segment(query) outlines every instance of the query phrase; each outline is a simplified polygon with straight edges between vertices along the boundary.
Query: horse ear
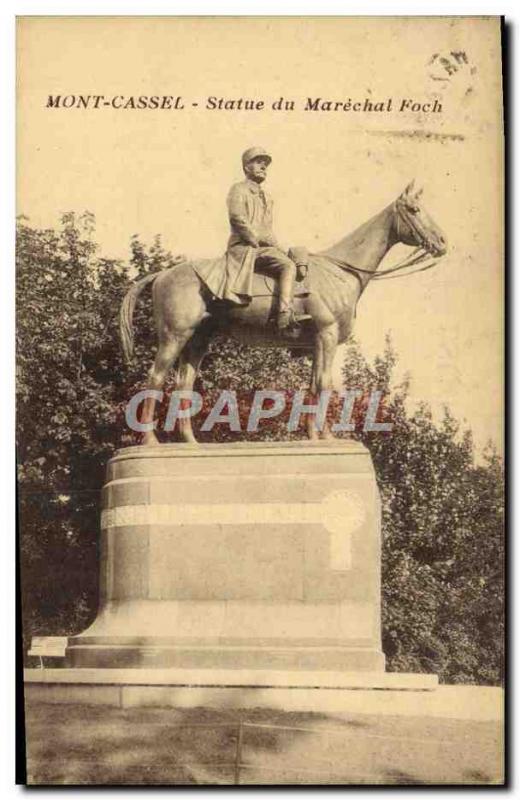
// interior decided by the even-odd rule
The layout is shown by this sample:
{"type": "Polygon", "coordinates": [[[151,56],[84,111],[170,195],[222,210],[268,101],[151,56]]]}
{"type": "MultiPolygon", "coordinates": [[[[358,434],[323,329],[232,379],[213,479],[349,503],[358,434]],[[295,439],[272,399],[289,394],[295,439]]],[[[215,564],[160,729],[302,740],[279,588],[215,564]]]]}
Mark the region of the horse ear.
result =
{"type": "Polygon", "coordinates": [[[409,197],[411,192],[412,191],[414,186],[415,180],[412,180],[405,188],[401,194],[401,198],[405,199],[409,197]]]}
{"type": "Polygon", "coordinates": [[[415,194],[414,199],[419,199],[423,193],[424,189],[422,186],[415,194]]]}

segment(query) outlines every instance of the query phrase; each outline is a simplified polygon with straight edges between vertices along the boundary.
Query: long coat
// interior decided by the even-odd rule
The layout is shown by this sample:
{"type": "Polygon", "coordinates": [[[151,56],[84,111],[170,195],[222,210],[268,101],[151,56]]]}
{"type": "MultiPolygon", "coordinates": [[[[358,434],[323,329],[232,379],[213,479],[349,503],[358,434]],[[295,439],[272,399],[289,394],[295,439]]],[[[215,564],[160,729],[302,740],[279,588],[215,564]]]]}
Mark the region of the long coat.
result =
{"type": "Polygon", "coordinates": [[[258,254],[259,245],[278,246],[272,230],[273,210],[273,202],[270,196],[257,184],[247,179],[232,186],[227,197],[227,205],[231,231],[225,255],[216,259],[205,259],[192,262],[194,269],[215,297],[241,304],[249,303],[252,295],[252,285],[255,260],[258,254]]]}

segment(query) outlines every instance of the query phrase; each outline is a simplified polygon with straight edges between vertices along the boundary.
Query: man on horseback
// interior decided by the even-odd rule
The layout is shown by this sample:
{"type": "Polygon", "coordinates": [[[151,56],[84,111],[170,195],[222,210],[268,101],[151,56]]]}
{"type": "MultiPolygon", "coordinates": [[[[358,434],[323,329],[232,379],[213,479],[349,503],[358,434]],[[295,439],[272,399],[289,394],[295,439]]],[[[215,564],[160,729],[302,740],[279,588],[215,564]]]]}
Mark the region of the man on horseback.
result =
{"type": "Polygon", "coordinates": [[[254,271],[274,277],[278,280],[279,300],[276,322],[277,328],[282,331],[293,333],[298,329],[298,322],[293,309],[293,297],[297,266],[279,246],[272,230],[273,218],[273,202],[270,196],[262,187],[267,175],[267,170],[272,160],[270,155],[261,147],[254,147],[245,151],[242,156],[242,166],[246,177],[244,181],[234,184],[229,191],[227,202],[231,232],[228,242],[226,255],[229,263],[233,264],[238,272],[246,271],[253,266],[254,271]]]}
{"type": "MultiPolygon", "coordinates": [[[[198,369],[212,335],[218,332],[236,334],[240,340],[253,343],[264,340],[268,346],[286,347],[292,315],[291,303],[295,269],[277,245],[272,232],[272,204],[261,188],[271,157],[257,148],[244,154],[246,181],[231,187],[229,205],[232,233],[225,257],[189,261],[183,257],[170,268],[149,274],[132,285],[122,302],[120,314],[120,335],[126,362],[132,361],[134,349],[133,315],[136,301],[143,289],[153,283],[153,303],[158,339],[158,349],[149,376],[141,420],[146,444],[157,444],[154,415],[156,402],[171,367],[178,361],[177,390],[192,392],[198,369]],[[254,268],[266,268],[283,281],[279,311],[282,334],[275,337],[265,330],[272,303],[272,291],[255,292],[254,268]]],[[[314,353],[311,393],[315,394],[332,388],[332,366],[337,346],[347,341],[361,293],[371,279],[419,265],[431,255],[433,262],[420,267],[414,271],[428,269],[448,251],[443,233],[423,208],[410,184],[398,198],[333,246],[313,255],[312,314],[313,325],[302,326],[299,334],[302,347],[314,353]],[[378,273],[378,266],[397,242],[416,248],[402,263],[378,273]]],[[[179,420],[183,441],[195,442],[189,413],[179,420]]],[[[303,248],[293,248],[292,252],[299,267],[305,267],[305,261],[303,248]]],[[[308,432],[312,439],[316,436],[316,418],[311,413],[308,432]]],[[[321,435],[329,436],[326,425],[321,435]]]]}

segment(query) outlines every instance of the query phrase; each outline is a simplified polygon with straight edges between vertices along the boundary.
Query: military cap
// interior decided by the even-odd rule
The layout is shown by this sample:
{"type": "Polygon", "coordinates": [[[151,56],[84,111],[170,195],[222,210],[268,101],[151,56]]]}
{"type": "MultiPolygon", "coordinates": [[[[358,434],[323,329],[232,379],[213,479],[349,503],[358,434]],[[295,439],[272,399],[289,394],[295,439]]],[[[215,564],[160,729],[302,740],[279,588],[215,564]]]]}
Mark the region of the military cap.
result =
{"type": "Polygon", "coordinates": [[[242,158],[242,164],[244,168],[250,161],[256,158],[261,157],[265,158],[271,164],[272,159],[265,149],[261,147],[253,147],[248,149],[243,153],[242,158]]]}

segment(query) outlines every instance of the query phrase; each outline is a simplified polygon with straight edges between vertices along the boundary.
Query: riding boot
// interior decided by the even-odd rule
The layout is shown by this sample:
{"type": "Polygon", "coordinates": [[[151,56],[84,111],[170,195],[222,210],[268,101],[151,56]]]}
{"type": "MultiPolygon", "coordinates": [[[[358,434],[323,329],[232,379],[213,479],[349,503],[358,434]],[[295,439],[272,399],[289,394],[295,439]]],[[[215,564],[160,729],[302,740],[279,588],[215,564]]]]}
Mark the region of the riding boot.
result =
{"type": "Polygon", "coordinates": [[[295,266],[292,270],[284,269],[280,276],[279,289],[279,307],[277,317],[277,327],[279,331],[284,331],[293,335],[299,333],[300,326],[298,324],[292,305],[292,300],[294,288],[295,274],[295,266]]]}

